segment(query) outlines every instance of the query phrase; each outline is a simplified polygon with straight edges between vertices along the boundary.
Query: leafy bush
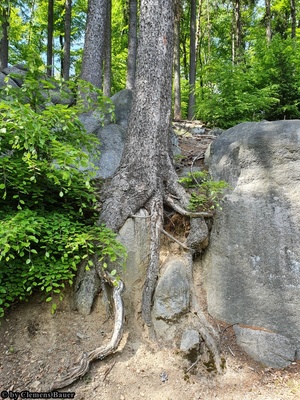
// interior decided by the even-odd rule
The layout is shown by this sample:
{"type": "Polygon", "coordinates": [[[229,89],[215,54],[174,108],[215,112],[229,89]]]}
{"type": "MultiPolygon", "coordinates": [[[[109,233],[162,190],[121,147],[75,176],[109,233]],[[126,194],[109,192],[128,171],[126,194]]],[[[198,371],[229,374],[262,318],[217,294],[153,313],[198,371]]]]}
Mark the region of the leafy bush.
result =
{"type": "Polygon", "coordinates": [[[98,201],[93,179],[95,170],[87,154],[97,148],[98,140],[95,136],[85,132],[77,116],[79,108],[60,105],[39,106],[39,88],[34,81],[31,88],[27,81],[19,94],[9,92],[9,100],[0,100],[0,268],[0,316],[4,315],[5,308],[9,307],[13,302],[24,299],[38,289],[46,294],[46,301],[52,302],[52,312],[57,308],[53,300],[53,294],[60,294],[67,283],[72,284],[78,263],[88,257],[90,266],[92,255],[96,253],[103,262],[105,268],[107,260],[123,263],[125,259],[125,249],[116,239],[116,235],[104,226],[97,226],[97,207],[98,201]]]}
{"type": "Polygon", "coordinates": [[[190,190],[191,194],[189,205],[189,210],[194,212],[197,211],[212,211],[216,209],[221,209],[220,200],[226,188],[228,188],[228,184],[224,181],[213,181],[210,176],[208,172],[204,170],[205,171],[197,171],[193,173],[189,173],[186,177],[181,178],[179,181],[183,186],[190,190]]]}

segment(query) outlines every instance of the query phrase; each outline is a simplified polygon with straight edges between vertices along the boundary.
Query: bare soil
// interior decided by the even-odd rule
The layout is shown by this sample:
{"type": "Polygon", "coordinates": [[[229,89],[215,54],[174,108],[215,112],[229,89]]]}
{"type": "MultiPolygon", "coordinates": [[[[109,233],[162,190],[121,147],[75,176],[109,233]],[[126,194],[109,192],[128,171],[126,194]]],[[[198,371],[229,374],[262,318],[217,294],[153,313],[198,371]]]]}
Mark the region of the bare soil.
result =
{"type": "MultiPolygon", "coordinates": [[[[300,400],[300,361],[280,370],[267,368],[249,358],[237,345],[232,327],[208,317],[220,334],[222,351],[227,361],[227,367],[224,374],[218,376],[207,372],[199,362],[187,373],[191,363],[174,348],[167,348],[161,343],[154,343],[148,340],[138,312],[127,312],[124,337],[117,352],[104,360],[95,362],[86,376],[72,385],[58,392],[75,392],[75,399],[132,400],[136,399],[167,400],[221,399],[226,400],[300,400]]],[[[72,309],[71,290],[69,290],[55,315],[51,315],[49,306],[37,293],[26,303],[20,303],[8,312],[0,323],[0,399],[5,397],[12,398],[13,393],[26,391],[38,393],[48,391],[53,381],[66,373],[82,352],[91,350],[108,342],[113,328],[113,316],[108,316],[100,293],[96,300],[92,314],[84,317],[72,309]]],[[[190,166],[198,155],[207,148],[207,140],[187,136],[180,139],[185,158],[182,166],[190,166]]],[[[205,311],[205,296],[200,279],[198,285],[202,306],[205,311]]],[[[203,162],[200,156],[197,162],[203,162]]]]}

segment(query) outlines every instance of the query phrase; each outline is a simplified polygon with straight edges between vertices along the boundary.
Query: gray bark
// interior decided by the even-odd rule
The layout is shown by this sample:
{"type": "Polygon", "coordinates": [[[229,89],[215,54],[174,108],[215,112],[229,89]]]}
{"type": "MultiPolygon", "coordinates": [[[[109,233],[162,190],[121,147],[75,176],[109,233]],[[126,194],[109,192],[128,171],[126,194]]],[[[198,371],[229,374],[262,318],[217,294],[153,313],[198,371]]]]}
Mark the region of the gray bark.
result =
{"type": "Polygon", "coordinates": [[[195,106],[196,102],[195,95],[196,70],[196,0],[191,0],[190,24],[190,56],[189,79],[189,92],[188,115],[188,119],[192,120],[195,115],[195,106]]]}
{"type": "Polygon", "coordinates": [[[271,11],[270,0],[265,0],[265,18],[266,30],[266,34],[267,42],[270,43],[271,41],[272,36],[271,25],[271,11]]]}
{"type": "Polygon", "coordinates": [[[2,23],[1,24],[0,42],[0,71],[8,66],[8,53],[9,49],[8,32],[9,23],[8,20],[9,10],[5,7],[3,7],[1,18],[2,23]]]}
{"type": "Polygon", "coordinates": [[[71,17],[72,9],[72,0],[66,0],[65,3],[65,28],[64,37],[63,58],[63,73],[62,75],[65,80],[69,80],[70,66],[70,57],[71,35],[71,25],[72,15],[71,17]]]}
{"type": "Polygon", "coordinates": [[[101,218],[110,228],[117,230],[122,226],[127,218],[148,203],[157,192],[162,192],[169,166],[168,162],[169,152],[169,129],[171,118],[172,64],[173,52],[174,6],[174,0],[154,0],[150,2],[145,0],[141,4],[140,36],[138,49],[137,62],[136,88],[133,100],[132,110],[129,122],[128,133],[120,168],[104,192],[106,199],[103,205],[101,218]]]}
{"type": "Polygon", "coordinates": [[[53,61],[53,34],[54,14],[54,0],[48,0],[48,16],[47,37],[47,76],[52,76],[53,72],[53,65],[52,67],[53,61]]]}
{"type": "Polygon", "coordinates": [[[129,0],[129,23],[128,46],[127,70],[127,77],[126,88],[132,90],[134,89],[135,81],[136,67],[137,45],[137,0],[129,0]]]}
{"type": "Polygon", "coordinates": [[[179,3],[177,0],[176,9],[175,27],[174,32],[174,120],[182,120],[181,105],[181,94],[180,71],[180,18],[181,12],[179,3]]]}
{"type": "Polygon", "coordinates": [[[107,14],[106,21],[105,38],[104,59],[104,67],[103,88],[103,94],[108,97],[112,96],[111,95],[111,0],[107,0],[107,14]]]}
{"type": "Polygon", "coordinates": [[[105,24],[107,13],[107,0],[89,0],[88,7],[88,12],[85,36],[83,59],[82,62],[81,79],[91,83],[98,88],[102,88],[102,78],[103,66],[104,48],[105,24]]]}

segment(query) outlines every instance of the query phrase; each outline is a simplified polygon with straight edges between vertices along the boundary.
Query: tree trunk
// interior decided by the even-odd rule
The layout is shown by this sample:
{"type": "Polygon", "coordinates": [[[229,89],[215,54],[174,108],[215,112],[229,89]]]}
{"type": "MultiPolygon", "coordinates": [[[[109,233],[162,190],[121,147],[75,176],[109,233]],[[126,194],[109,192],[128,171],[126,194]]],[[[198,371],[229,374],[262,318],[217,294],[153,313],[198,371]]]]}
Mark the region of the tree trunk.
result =
{"type": "Polygon", "coordinates": [[[127,75],[126,88],[132,90],[133,90],[135,85],[136,66],[137,46],[137,0],[129,0],[129,23],[128,46],[127,70],[127,75]]]}
{"type": "Polygon", "coordinates": [[[296,7],[295,0],[290,0],[291,18],[291,38],[296,38],[296,7]]]}
{"type": "Polygon", "coordinates": [[[70,74],[70,60],[71,38],[71,33],[72,11],[72,0],[66,0],[65,3],[65,14],[64,35],[63,60],[63,68],[62,75],[64,79],[65,80],[69,80],[70,74]]]}
{"type": "Polygon", "coordinates": [[[270,0],[265,0],[265,17],[266,33],[267,43],[270,43],[271,41],[272,36],[271,27],[271,11],[270,0]]]}
{"type": "Polygon", "coordinates": [[[3,6],[2,10],[1,21],[2,21],[1,25],[1,29],[0,50],[0,71],[8,66],[8,55],[9,49],[8,32],[9,24],[8,20],[9,14],[9,9],[4,6],[3,6]]]}
{"type": "Polygon", "coordinates": [[[174,34],[174,120],[182,120],[181,105],[181,95],[180,72],[180,18],[181,14],[180,5],[177,0],[176,9],[175,25],[174,34]]]}
{"type": "MultiPolygon", "coordinates": [[[[160,250],[160,238],[163,226],[163,212],[165,204],[184,215],[193,217],[212,216],[212,213],[190,213],[184,210],[181,204],[186,207],[188,202],[187,195],[183,188],[178,184],[178,178],[170,157],[170,132],[172,100],[172,72],[175,0],[141,0],[140,36],[137,57],[137,64],[135,88],[127,135],[120,167],[111,180],[106,182],[101,189],[101,197],[103,201],[99,223],[103,223],[117,233],[128,217],[133,217],[141,208],[145,208],[149,211],[151,232],[150,259],[144,285],[142,299],[142,316],[144,321],[149,328],[150,333],[154,333],[151,316],[152,299],[158,275],[160,250]]],[[[121,303],[122,281],[115,290],[116,313],[114,333],[110,342],[107,346],[82,355],[77,367],[68,374],[65,378],[57,380],[54,384],[54,388],[60,388],[71,383],[88,370],[90,362],[97,358],[103,358],[115,351],[121,337],[123,312],[121,303]]],[[[218,371],[222,369],[216,337],[204,317],[193,302],[193,306],[201,320],[201,327],[199,331],[209,350],[218,371]]],[[[192,255],[190,251],[187,256],[192,260],[192,255]]]]}
{"type": "Polygon", "coordinates": [[[107,11],[107,0],[89,0],[88,7],[88,11],[86,28],[85,37],[83,57],[82,61],[81,78],[98,88],[102,88],[102,74],[103,70],[104,48],[105,26],[107,11]]]}
{"type": "Polygon", "coordinates": [[[108,97],[112,96],[111,95],[111,9],[112,3],[111,5],[111,0],[107,0],[107,11],[106,24],[105,35],[104,58],[104,65],[103,88],[103,94],[108,97]]]}
{"type": "Polygon", "coordinates": [[[190,56],[189,79],[189,92],[188,115],[188,119],[191,120],[195,117],[195,109],[196,99],[195,94],[196,72],[196,0],[191,0],[190,24],[190,56]]]}
{"type": "Polygon", "coordinates": [[[47,76],[51,77],[53,74],[53,34],[54,14],[54,0],[48,0],[48,15],[47,36],[47,76]]]}

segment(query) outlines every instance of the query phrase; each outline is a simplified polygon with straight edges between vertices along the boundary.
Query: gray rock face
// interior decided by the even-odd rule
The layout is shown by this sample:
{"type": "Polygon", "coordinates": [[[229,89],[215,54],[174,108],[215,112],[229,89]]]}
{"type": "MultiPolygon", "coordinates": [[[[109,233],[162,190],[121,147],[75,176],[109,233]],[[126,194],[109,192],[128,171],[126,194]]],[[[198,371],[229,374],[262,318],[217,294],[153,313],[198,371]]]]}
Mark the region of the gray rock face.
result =
{"type": "Polygon", "coordinates": [[[191,248],[195,251],[199,253],[200,253],[208,246],[209,240],[209,236],[208,227],[203,218],[192,218],[190,222],[191,223],[191,227],[189,235],[187,239],[187,246],[191,248]]]}
{"type": "Polygon", "coordinates": [[[94,163],[99,169],[97,173],[98,177],[105,179],[106,178],[111,177],[119,166],[121,159],[123,151],[125,138],[125,132],[119,125],[111,124],[97,130],[96,133],[100,141],[100,160],[94,160],[94,163]]]}
{"type": "Polygon", "coordinates": [[[192,329],[188,329],[186,330],[185,330],[182,336],[180,347],[181,351],[187,354],[194,350],[198,350],[200,343],[200,338],[199,334],[196,330],[192,329]]]}
{"type": "Polygon", "coordinates": [[[215,140],[211,146],[208,164],[214,179],[225,179],[232,187],[224,199],[222,211],[218,213],[213,226],[210,244],[203,261],[206,283],[208,310],[214,316],[228,322],[262,327],[287,337],[294,341],[300,357],[300,179],[300,120],[255,123],[244,123],[228,130],[215,140]]]}
{"type": "Polygon", "coordinates": [[[156,319],[173,320],[188,311],[190,298],[190,291],[187,271],[184,262],[179,259],[175,259],[167,262],[165,270],[158,282],[154,298],[153,314],[156,319]]]}
{"type": "Polygon", "coordinates": [[[253,327],[246,327],[237,325],[233,327],[236,334],[238,345],[254,359],[267,366],[275,368],[282,368],[287,366],[296,359],[296,346],[286,337],[273,332],[253,327]]]}
{"type": "Polygon", "coordinates": [[[131,109],[133,96],[132,91],[128,89],[125,89],[121,91],[112,96],[111,99],[115,107],[115,115],[116,123],[126,129],[128,125],[128,120],[131,109]]]}

